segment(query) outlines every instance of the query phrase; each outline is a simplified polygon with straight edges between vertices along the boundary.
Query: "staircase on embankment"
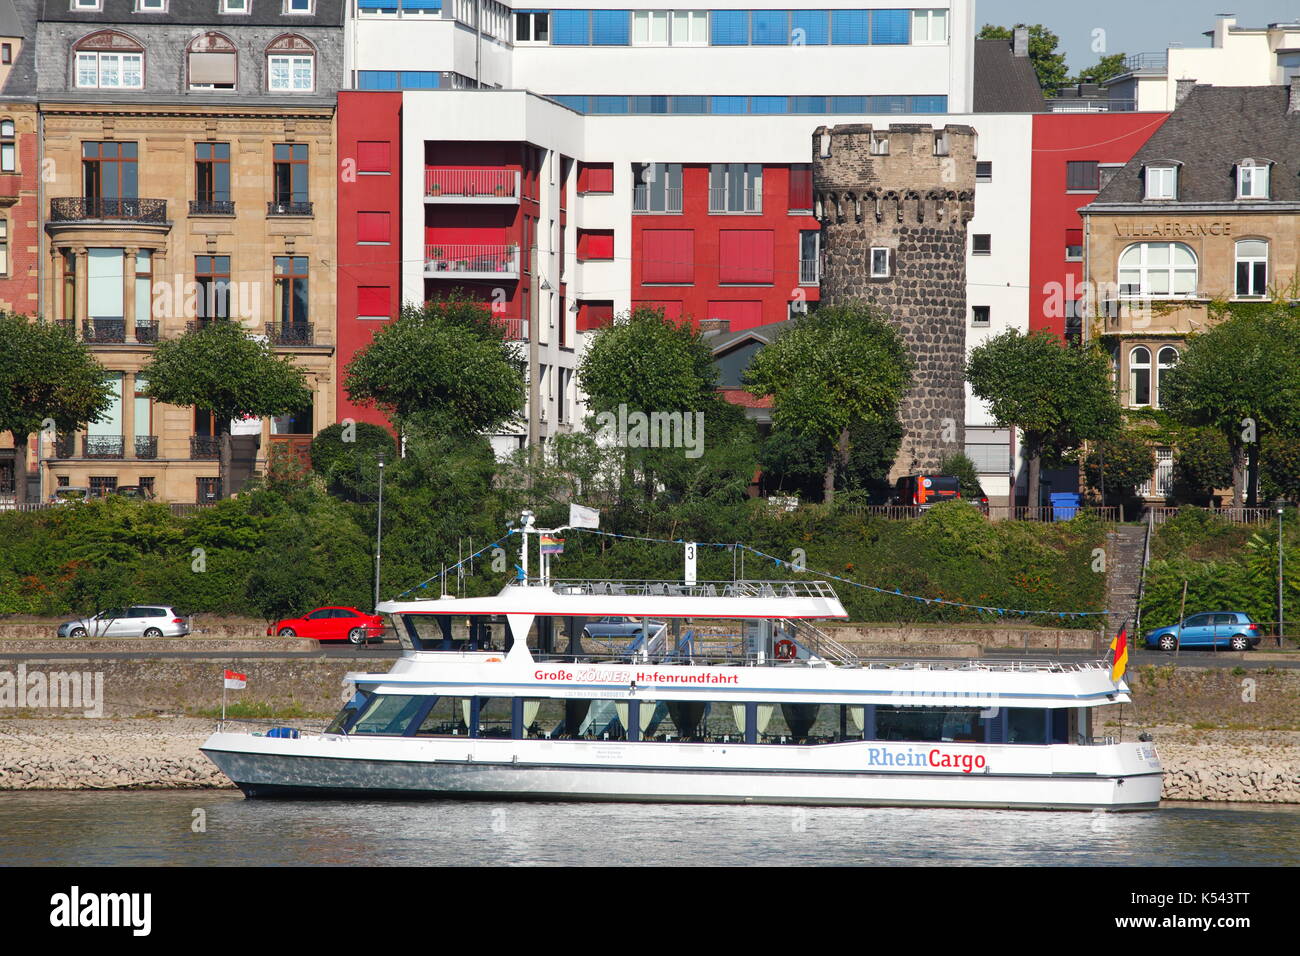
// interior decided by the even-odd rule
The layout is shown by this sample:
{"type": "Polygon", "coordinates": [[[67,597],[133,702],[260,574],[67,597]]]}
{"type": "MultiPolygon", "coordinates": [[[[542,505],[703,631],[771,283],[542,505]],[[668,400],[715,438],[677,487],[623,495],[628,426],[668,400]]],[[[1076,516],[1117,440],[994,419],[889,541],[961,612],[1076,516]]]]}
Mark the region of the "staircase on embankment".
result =
{"type": "Polygon", "coordinates": [[[1127,621],[1131,636],[1138,627],[1137,612],[1146,548],[1147,526],[1121,525],[1108,532],[1106,547],[1106,608],[1110,611],[1109,628],[1112,635],[1127,621]]]}

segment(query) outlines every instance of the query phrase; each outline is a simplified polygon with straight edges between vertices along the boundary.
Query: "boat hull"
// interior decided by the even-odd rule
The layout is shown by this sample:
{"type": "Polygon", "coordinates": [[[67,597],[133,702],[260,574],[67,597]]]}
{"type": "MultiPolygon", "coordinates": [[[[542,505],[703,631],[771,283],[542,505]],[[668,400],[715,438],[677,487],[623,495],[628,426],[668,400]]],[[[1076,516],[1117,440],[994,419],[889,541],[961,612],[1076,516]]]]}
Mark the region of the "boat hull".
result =
{"type": "Polygon", "coordinates": [[[591,801],[799,805],[958,807],[1060,810],[1147,810],[1159,805],[1162,772],[1118,752],[1124,746],[1079,748],[1109,767],[1107,772],[955,772],[948,770],[862,770],[867,743],[777,748],[805,766],[752,766],[754,752],[774,749],[737,746],[723,749],[697,745],[668,745],[678,759],[674,766],[663,759],[664,744],[602,746],[599,742],[568,742],[544,757],[536,748],[477,748],[452,758],[445,747],[428,747],[407,739],[405,755],[389,744],[383,756],[360,753],[352,739],[274,740],[235,734],[216,734],[202,750],[249,797],[473,798],[490,800],[591,801]],[[819,749],[837,751],[814,764],[819,749]],[[638,758],[659,757],[657,764],[638,763],[638,758]]]}

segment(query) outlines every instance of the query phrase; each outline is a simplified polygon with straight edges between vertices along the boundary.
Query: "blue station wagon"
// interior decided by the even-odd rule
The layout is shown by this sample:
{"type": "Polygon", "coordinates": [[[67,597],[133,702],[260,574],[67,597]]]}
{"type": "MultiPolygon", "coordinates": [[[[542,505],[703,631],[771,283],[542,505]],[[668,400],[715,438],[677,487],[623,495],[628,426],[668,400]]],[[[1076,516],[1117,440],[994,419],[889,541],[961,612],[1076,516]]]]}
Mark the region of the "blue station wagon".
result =
{"type": "Polygon", "coordinates": [[[1181,623],[1153,630],[1144,637],[1147,648],[1172,651],[1178,648],[1219,648],[1243,651],[1258,646],[1262,633],[1260,625],[1252,621],[1249,615],[1243,612],[1215,612],[1196,614],[1188,617],[1181,623]]]}

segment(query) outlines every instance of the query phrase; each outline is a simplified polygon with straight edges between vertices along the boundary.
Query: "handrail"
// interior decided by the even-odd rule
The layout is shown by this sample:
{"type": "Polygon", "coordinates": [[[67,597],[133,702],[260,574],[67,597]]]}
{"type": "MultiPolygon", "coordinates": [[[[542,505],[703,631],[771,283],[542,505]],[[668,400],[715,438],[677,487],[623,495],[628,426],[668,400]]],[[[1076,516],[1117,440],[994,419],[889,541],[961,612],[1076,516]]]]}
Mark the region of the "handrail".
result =
{"type": "MultiPolygon", "coordinates": [[[[720,648],[709,648],[709,642],[694,641],[689,662],[652,654],[649,645],[643,650],[626,649],[604,653],[543,653],[533,649],[532,656],[537,663],[594,663],[705,667],[712,666],[748,666],[781,667],[826,665],[827,661],[814,659],[786,661],[767,655],[756,655],[731,652],[738,645],[724,645],[720,648]]],[[[967,671],[1025,673],[1080,673],[1098,670],[1109,672],[1110,663],[1104,660],[1070,662],[1033,659],[1017,660],[999,660],[962,658],[942,659],[863,658],[850,656],[851,663],[831,665],[883,670],[967,671]]]]}
{"type": "Polygon", "coordinates": [[[794,598],[811,597],[837,599],[837,594],[828,582],[818,579],[796,580],[770,580],[702,581],[688,586],[678,581],[650,580],[552,579],[550,586],[557,594],[574,595],[651,596],[680,597],[739,597],[794,598]]]}

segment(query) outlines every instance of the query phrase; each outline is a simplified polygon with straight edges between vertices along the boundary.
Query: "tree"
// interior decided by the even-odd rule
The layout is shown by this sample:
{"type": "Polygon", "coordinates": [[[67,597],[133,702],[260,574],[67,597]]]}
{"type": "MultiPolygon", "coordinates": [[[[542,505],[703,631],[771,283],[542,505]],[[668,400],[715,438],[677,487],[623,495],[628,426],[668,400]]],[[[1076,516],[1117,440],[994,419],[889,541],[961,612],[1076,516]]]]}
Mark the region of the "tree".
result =
{"type": "Polygon", "coordinates": [[[62,328],[12,313],[0,313],[0,432],[9,431],[13,437],[15,452],[15,492],[18,503],[27,500],[27,454],[29,436],[42,430],[48,419],[61,431],[74,431],[95,420],[112,406],[113,390],[106,377],[107,372],[94,358],[88,347],[62,328]]]}
{"type": "Polygon", "coordinates": [[[1275,500],[1300,501],[1300,433],[1292,432],[1273,431],[1263,437],[1260,449],[1260,488],[1265,500],[1275,500]]]}
{"type": "Polygon", "coordinates": [[[336,423],[321,430],[312,440],[310,453],[312,469],[324,478],[330,491],[350,501],[359,501],[377,494],[378,476],[378,462],[381,454],[387,463],[395,463],[397,447],[391,434],[380,426],[363,422],[347,423],[336,423]]]}
{"type": "Polygon", "coordinates": [[[1204,505],[1217,489],[1229,486],[1232,481],[1232,463],[1230,450],[1223,433],[1210,428],[1186,429],[1178,438],[1173,473],[1175,496],[1180,500],[1204,505]]]}
{"type": "Polygon", "coordinates": [[[1024,335],[1013,328],[977,346],[967,359],[966,376],[976,397],[986,401],[998,426],[1020,428],[1028,464],[1028,504],[1032,507],[1039,505],[1041,464],[1045,455],[1054,461],[1086,441],[1108,439],[1118,430],[1121,414],[1111,380],[1109,359],[1095,346],[1070,346],[1043,329],[1024,335]]]}
{"type": "Polygon", "coordinates": [[[1142,436],[1132,431],[1122,431],[1112,439],[1095,443],[1089,451],[1084,463],[1085,476],[1089,485],[1100,490],[1104,486],[1107,495],[1123,499],[1135,497],[1138,487],[1152,479],[1156,466],[1156,458],[1153,448],[1142,436]]]}
{"type": "Polygon", "coordinates": [[[1211,427],[1221,432],[1228,444],[1232,462],[1233,506],[1241,506],[1244,499],[1255,500],[1256,487],[1246,488],[1248,472],[1256,472],[1260,438],[1274,430],[1286,431],[1300,422],[1300,316],[1286,304],[1268,303],[1244,309],[1228,305],[1211,306],[1211,318],[1221,320],[1208,331],[1190,335],[1177,365],[1166,373],[1161,388],[1163,405],[1173,419],[1185,425],[1211,427]]]}
{"type": "Polygon", "coordinates": [[[1090,68],[1083,70],[1075,77],[1073,82],[1088,82],[1099,83],[1128,71],[1126,53],[1117,53],[1108,55],[1101,56],[1096,64],[1090,68]]]}
{"type": "Polygon", "coordinates": [[[962,453],[955,453],[944,458],[941,464],[940,473],[946,476],[953,476],[959,478],[959,485],[960,495],[967,500],[977,500],[982,494],[982,487],[979,481],[977,468],[972,460],[966,455],[962,453]]]}
{"type": "Polygon", "coordinates": [[[518,419],[524,404],[524,362],[518,347],[505,341],[503,326],[495,320],[487,307],[456,292],[445,298],[404,307],[399,319],[377,331],[370,345],[355,355],[345,368],[345,388],[352,402],[378,407],[396,418],[400,428],[416,416],[424,418],[430,427],[464,436],[495,430],[518,419]]]}
{"type": "Polygon", "coordinates": [[[211,409],[221,442],[220,473],[223,494],[229,496],[230,424],[232,419],[286,414],[311,405],[312,397],[303,372],[290,357],[277,356],[269,343],[252,338],[237,322],[217,321],[158,344],[152,361],[140,374],[147,378],[147,396],[168,404],[211,409]]]}
{"type": "MultiPolygon", "coordinates": [[[[1067,81],[1068,75],[1064,54],[1056,52],[1059,42],[1058,36],[1040,24],[1028,26],[1029,36],[1029,55],[1045,97],[1055,96],[1067,81]]],[[[1027,26],[1021,22],[1011,28],[986,24],[977,35],[977,39],[1004,39],[1009,41],[1014,39],[1014,29],[1027,26]]]]}
{"type": "Polygon", "coordinates": [[[826,306],[794,322],[776,340],[756,354],[746,374],[747,390],[757,396],[772,395],[775,427],[816,440],[824,450],[823,501],[834,501],[836,469],[850,462],[852,428],[859,425],[897,423],[900,401],[911,383],[913,362],[897,330],[881,315],[863,302],[826,306]]]}

